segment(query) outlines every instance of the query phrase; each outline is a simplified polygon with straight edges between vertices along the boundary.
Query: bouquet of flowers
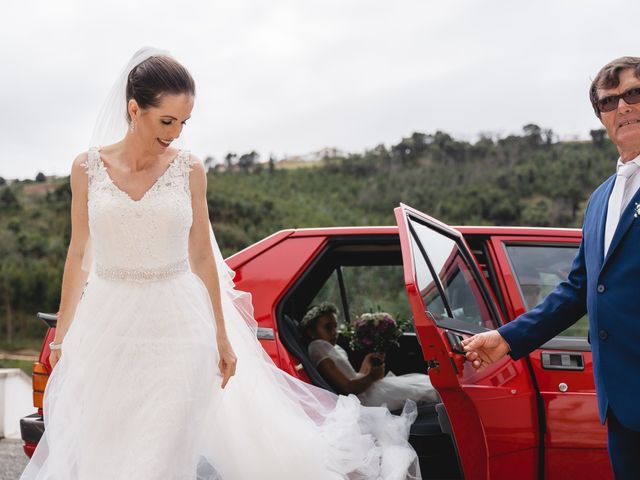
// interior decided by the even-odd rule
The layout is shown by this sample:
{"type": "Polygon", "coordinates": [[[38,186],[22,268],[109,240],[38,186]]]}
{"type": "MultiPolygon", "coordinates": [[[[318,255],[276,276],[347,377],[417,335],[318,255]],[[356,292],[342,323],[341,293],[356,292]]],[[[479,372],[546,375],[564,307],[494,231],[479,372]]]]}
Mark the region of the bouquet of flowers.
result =
{"type": "Polygon", "coordinates": [[[408,322],[404,321],[396,321],[389,313],[383,312],[377,312],[373,313],[365,313],[361,315],[351,324],[347,324],[342,332],[343,335],[349,339],[350,347],[354,350],[364,350],[381,353],[386,351],[393,346],[399,346],[399,340],[406,328],[408,322]]]}

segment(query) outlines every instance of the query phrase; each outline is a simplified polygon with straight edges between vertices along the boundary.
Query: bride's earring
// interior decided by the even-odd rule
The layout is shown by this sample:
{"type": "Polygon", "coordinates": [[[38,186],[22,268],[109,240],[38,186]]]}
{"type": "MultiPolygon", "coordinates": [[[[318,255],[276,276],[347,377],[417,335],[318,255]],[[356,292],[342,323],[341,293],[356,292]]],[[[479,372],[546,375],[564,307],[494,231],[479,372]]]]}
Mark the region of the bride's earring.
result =
{"type": "Polygon", "coordinates": [[[129,125],[130,130],[132,133],[135,129],[135,123],[132,119],[129,125]]]}

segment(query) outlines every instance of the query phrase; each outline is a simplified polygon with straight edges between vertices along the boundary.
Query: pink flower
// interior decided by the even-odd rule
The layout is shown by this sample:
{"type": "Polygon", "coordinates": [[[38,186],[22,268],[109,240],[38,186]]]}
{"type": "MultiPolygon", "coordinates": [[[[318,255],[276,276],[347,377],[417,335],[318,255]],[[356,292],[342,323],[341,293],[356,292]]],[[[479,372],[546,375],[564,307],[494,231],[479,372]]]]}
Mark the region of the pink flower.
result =
{"type": "Polygon", "coordinates": [[[361,343],[367,347],[373,346],[375,342],[370,338],[368,337],[366,337],[361,340],[361,343]]]}

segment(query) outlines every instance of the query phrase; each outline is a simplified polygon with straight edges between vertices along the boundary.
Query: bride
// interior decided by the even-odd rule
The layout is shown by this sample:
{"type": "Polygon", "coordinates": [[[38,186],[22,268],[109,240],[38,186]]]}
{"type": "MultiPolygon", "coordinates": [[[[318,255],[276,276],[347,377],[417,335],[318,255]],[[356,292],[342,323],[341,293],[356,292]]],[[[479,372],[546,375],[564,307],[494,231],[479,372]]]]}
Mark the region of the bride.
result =
{"type": "Polygon", "coordinates": [[[53,369],[45,389],[43,403],[45,430],[21,479],[144,480],[421,479],[416,453],[407,441],[410,426],[417,416],[415,403],[408,399],[400,416],[391,415],[385,407],[363,407],[355,395],[340,396],[308,384],[279,370],[258,342],[250,294],[234,289],[233,274],[222,258],[210,221],[206,196],[207,175],[202,162],[185,148],[181,134],[194,106],[195,84],[189,72],[166,51],[146,47],[135,53],[118,78],[99,115],[90,148],[76,157],[71,168],[71,238],[64,270],[58,322],[49,360],[53,369]]]}

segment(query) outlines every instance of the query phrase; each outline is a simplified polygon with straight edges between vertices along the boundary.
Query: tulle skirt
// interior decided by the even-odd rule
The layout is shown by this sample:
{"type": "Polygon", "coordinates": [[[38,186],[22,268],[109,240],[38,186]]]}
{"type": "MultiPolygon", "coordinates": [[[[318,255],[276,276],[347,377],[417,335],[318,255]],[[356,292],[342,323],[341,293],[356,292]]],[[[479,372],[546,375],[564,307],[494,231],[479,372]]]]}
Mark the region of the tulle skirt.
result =
{"type": "Polygon", "coordinates": [[[408,400],[401,416],[391,415],[385,407],[363,407],[356,396],[338,396],[292,377],[276,367],[254,335],[250,294],[222,289],[222,298],[226,329],[238,360],[236,373],[222,390],[214,316],[208,291],[201,279],[190,270],[167,280],[145,282],[104,279],[92,273],[63,343],[63,354],[48,380],[43,401],[45,431],[21,479],[74,480],[175,480],[392,479],[421,478],[416,454],[407,441],[410,426],[417,416],[415,403],[408,400]]]}
{"type": "Polygon", "coordinates": [[[434,404],[439,402],[439,396],[436,390],[432,386],[428,375],[417,373],[410,373],[397,376],[389,371],[386,376],[372,384],[368,389],[357,396],[364,405],[375,406],[385,405],[392,411],[403,407],[407,399],[419,402],[434,404]]]}

